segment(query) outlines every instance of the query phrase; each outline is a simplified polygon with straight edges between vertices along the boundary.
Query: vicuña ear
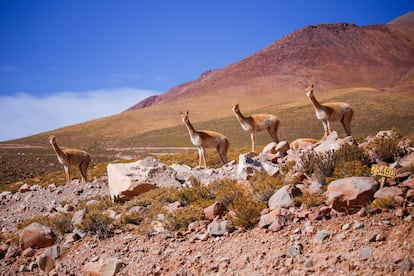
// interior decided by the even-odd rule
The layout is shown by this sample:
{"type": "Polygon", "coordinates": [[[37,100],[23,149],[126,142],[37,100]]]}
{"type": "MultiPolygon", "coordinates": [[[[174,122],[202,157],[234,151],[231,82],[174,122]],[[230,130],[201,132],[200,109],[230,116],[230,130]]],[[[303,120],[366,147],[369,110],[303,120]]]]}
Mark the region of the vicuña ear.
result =
{"type": "Polygon", "coordinates": [[[311,84],[311,88],[315,87],[313,86],[315,85],[311,84]]]}

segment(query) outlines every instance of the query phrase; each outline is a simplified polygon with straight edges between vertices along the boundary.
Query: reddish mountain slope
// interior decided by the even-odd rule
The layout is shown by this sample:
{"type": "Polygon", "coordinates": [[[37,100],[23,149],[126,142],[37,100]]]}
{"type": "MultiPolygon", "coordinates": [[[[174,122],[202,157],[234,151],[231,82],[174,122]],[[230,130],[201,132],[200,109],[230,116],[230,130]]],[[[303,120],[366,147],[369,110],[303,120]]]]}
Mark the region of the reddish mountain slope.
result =
{"type": "MultiPolygon", "coordinates": [[[[130,110],[168,102],[175,99],[191,97],[215,93],[219,90],[229,91],[235,97],[253,95],[269,90],[276,95],[285,93],[302,91],[306,81],[316,83],[319,90],[365,86],[379,88],[389,88],[395,86],[414,66],[414,13],[409,13],[385,25],[375,25],[359,27],[353,24],[342,23],[334,24],[324,24],[304,27],[286,36],[264,49],[236,63],[229,65],[223,69],[210,71],[202,74],[199,79],[182,84],[159,96],[153,96],[133,106],[130,110]]],[[[291,93],[293,97],[298,93],[291,93]]]]}

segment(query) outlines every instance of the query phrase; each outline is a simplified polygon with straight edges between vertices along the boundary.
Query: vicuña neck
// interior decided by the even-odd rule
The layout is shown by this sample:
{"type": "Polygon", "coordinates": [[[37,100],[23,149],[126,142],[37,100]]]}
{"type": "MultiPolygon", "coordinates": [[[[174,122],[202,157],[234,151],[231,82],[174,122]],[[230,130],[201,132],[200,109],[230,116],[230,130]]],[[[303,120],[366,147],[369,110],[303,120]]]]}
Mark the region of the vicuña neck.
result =
{"type": "Polygon", "coordinates": [[[237,110],[234,110],[234,114],[235,113],[238,120],[240,121],[244,119],[246,119],[246,118],[241,112],[238,108],[237,110]]]}
{"type": "Polygon", "coordinates": [[[60,148],[57,144],[56,141],[52,141],[51,144],[55,152],[60,156],[66,156],[66,155],[60,148]]]}
{"type": "Polygon", "coordinates": [[[188,120],[184,122],[186,123],[185,124],[190,134],[193,133],[195,133],[196,132],[193,126],[189,120],[188,120]]]}
{"type": "Polygon", "coordinates": [[[322,106],[316,99],[313,94],[309,97],[313,104],[315,108],[320,109],[322,106]]]}

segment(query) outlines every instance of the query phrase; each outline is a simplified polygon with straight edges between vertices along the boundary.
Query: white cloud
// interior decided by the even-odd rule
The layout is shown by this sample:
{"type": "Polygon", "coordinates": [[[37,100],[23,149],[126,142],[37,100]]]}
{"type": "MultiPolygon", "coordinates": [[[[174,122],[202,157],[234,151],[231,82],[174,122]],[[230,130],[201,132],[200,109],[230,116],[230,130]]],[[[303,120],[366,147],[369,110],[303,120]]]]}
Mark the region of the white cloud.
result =
{"type": "Polygon", "coordinates": [[[44,97],[38,97],[30,95],[26,93],[21,93],[11,96],[0,96],[0,141],[4,141],[28,136],[78,123],[119,113],[130,107],[148,96],[158,94],[154,91],[129,88],[119,88],[120,89],[86,91],[84,92],[61,92],[44,97]]]}

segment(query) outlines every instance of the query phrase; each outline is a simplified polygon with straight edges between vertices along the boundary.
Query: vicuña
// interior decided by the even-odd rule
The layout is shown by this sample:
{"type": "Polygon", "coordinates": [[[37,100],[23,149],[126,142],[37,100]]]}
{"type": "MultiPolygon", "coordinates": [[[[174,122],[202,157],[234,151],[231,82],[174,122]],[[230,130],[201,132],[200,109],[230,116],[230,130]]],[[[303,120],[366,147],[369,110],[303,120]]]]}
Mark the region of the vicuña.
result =
{"type": "Polygon", "coordinates": [[[313,84],[305,86],[305,91],[307,96],[313,104],[315,109],[316,117],[322,122],[324,129],[324,134],[323,138],[325,138],[332,132],[331,127],[331,122],[335,121],[339,121],[343,126],[347,135],[351,137],[351,122],[353,117],[354,111],[348,103],[340,102],[332,102],[321,104],[318,102],[313,93],[313,84]]]}
{"type": "Polygon", "coordinates": [[[61,149],[57,144],[55,135],[51,135],[49,138],[50,143],[57,156],[59,163],[63,165],[64,170],[67,184],[71,184],[71,174],[70,170],[71,166],[78,166],[81,176],[81,182],[83,183],[87,181],[87,172],[89,165],[91,162],[91,158],[90,154],[82,150],[76,149],[61,149]]]}
{"type": "Polygon", "coordinates": [[[199,160],[199,165],[201,168],[203,164],[206,168],[207,166],[205,148],[215,148],[222,162],[225,164],[227,163],[227,154],[230,144],[229,139],[225,136],[219,133],[213,131],[201,130],[195,130],[189,119],[189,113],[188,111],[185,113],[181,112],[181,119],[186,126],[187,127],[192,144],[198,148],[199,160]]]}
{"type": "Polygon", "coordinates": [[[277,143],[279,142],[278,135],[278,130],[280,122],[277,116],[269,114],[255,114],[247,117],[242,114],[240,110],[239,104],[234,104],[232,107],[232,111],[233,111],[241,126],[244,130],[250,134],[251,142],[251,149],[254,153],[255,149],[256,137],[256,132],[259,132],[267,130],[271,137],[273,141],[277,143]]]}

